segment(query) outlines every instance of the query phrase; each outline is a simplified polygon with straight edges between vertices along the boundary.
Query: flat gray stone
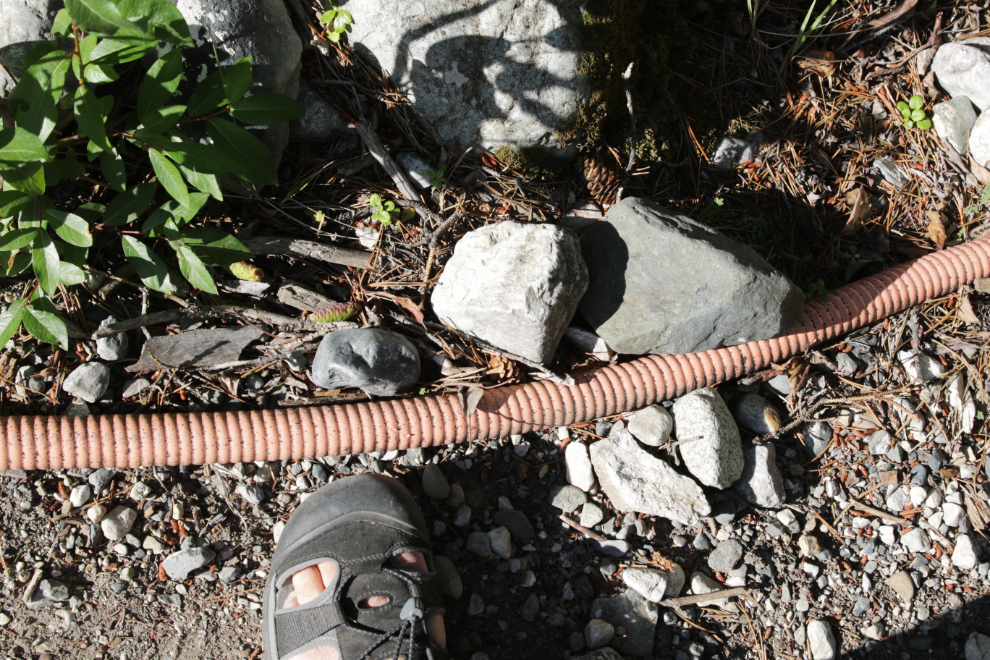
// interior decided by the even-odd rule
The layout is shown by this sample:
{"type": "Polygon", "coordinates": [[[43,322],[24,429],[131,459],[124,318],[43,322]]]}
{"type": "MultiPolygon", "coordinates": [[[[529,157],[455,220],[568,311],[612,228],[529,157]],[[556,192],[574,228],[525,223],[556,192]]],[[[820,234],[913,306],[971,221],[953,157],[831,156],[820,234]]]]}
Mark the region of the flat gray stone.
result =
{"type": "Polygon", "coordinates": [[[668,575],[665,571],[633,567],[627,567],[621,574],[624,584],[638,593],[651,602],[658,603],[666,597],[666,591],[668,583],[668,575]]]}
{"type": "Polygon", "coordinates": [[[58,580],[50,579],[45,579],[40,581],[26,604],[29,610],[39,610],[57,603],[69,600],[69,595],[67,587],[58,580]]]}
{"type": "Polygon", "coordinates": [[[418,380],[420,372],[420,359],[415,346],[406,338],[390,331],[374,328],[353,329],[331,332],[321,342],[316,354],[312,368],[313,381],[321,387],[328,389],[355,387],[377,396],[391,396],[412,386],[418,380]]]}
{"type": "Polygon", "coordinates": [[[608,439],[596,442],[590,446],[591,459],[601,487],[616,510],[646,513],[693,525],[703,516],[707,516],[712,510],[700,486],[690,478],[679,474],[665,462],[654,457],[641,447],[623,426],[617,425],[608,439]]]}
{"type": "Polygon", "coordinates": [[[626,420],[628,430],[635,438],[645,445],[655,447],[663,446],[669,439],[674,423],[672,416],[662,405],[651,405],[629,415],[626,420]]]}
{"type": "Polygon", "coordinates": [[[939,47],[931,65],[937,82],[951,97],[966,96],[982,112],[990,108],[990,87],[986,84],[990,76],[990,54],[978,48],[957,43],[948,43],[939,47]]]}
{"type": "Polygon", "coordinates": [[[163,568],[170,579],[178,581],[184,581],[195,571],[210,564],[216,555],[210,548],[199,548],[193,547],[170,554],[162,563],[163,568]]]}
{"type": "Polygon", "coordinates": [[[581,231],[581,245],[589,276],[589,287],[578,309],[595,331],[616,353],[633,354],[658,353],[689,353],[771,337],[799,323],[803,317],[804,293],[747,246],[735,242],[706,225],[647,200],[630,197],[611,207],[603,220],[581,231]]]}
{"type": "Polygon", "coordinates": [[[782,476],[776,463],[776,451],[774,445],[770,444],[748,447],[744,452],[745,463],[743,473],[735,485],[736,490],[749,502],[760,507],[773,508],[778,508],[783,505],[786,499],[786,494],[782,476]]]}
{"type": "Polygon", "coordinates": [[[110,370],[106,365],[96,362],[87,362],[73,370],[63,383],[63,390],[89,403],[95,403],[106,393],[110,380],[110,370]]]}
{"type": "Polygon", "coordinates": [[[802,431],[798,436],[801,441],[802,446],[806,454],[813,457],[821,454],[828,446],[831,441],[833,434],[833,429],[829,423],[822,421],[806,422],[802,427],[802,431]]]}
{"type": "MultiPolygon", "coordinates": [[[[102,337],[96,340],[96,345],[97,353],[101,359],[109,362],[120,360],[126,358],[129,345],[128,336],[126,332],[121,332],[108,337],[102,337]]],[[[116,323],[118,321],[114,316],[109,316],[99,323],[100,328],[116,323]]]]}
{"type": "Polygon", "coordinates": [[[597,616],[617,628],[622,627],[626,636],[613,640],[612,646],[623,654],[633,656],[651,656],[658,617],[658,606],[638,593],[630,589],[614,597],[605,599],[599,598],[592,603],[591,610],[592,616],[597,616]]]}
{"type": "Polygon", "coordinates": [[[969,150],[971,159],[976,162],[985,167],[990,167],[990,112],[983,111],[972,127],[969,139],[969,150]]]}
{"type": "Polygon", "coordinates": [[[587,288],[588,276],[576,235],[570,230],[550,225],[524,224],[506,221],[484,227],[468,233],[459,240],[432,294],[431,301],[436,315],[454,328],[516,355],[541,363],[550,361],[587,288]]]}
{"type": "Polygon", "coordinates": [[[710,388],[704,388],[683,396],[676,401],[672,407],[680,453],[689,472],[704,485],[724,489],[729,487],[743,475],[744,459],[739,431],[727,406],[718,392],[710,388]]]}
{"type": "Polygon", "coordinates": [[[551,490],[551,495],[550,504],[568,514],[572,512],[585,503],[587,498],[584,492],[573,486],[566,485],[555,487],[551,490]]]}
{"type": "Polygon", "coordinates": [[[969,135],[977,118],[971,102],[966,96],[957,96],[951,100],[939,103],[933,107],[931,120],[936,132],[942,140],[948,143],[959,153],[965,157],[968,153],[968,145],[969,135]]]}
{"type": "Polygon", "coordinates": [[[153,336],[145,342],[140,359],[133,365],[125,369],[130,372],[154,371],[166,368],[194,369],[213,366],[239,360],[241,353],[246,346],[263,335],[261,330],[252,326],[242,326],[233,328],[218,328],[185,332],[175,335],[153,336]]]}
{"type": "Polygon", "coordinates": [[[424,470],[422,476],[422,482],[424,490],[431,499],[438,500],[444,500],[450,495],[450,486],[446,477],[437,465],[430,463],[424,470]]]}
{"type": "Polygon", "coordinates": [[[490,557],[492,553],[489,536],[484,532],[477,531],[471,533],[468,537],[465,544],[465,548],[469,551],[478,556],[484,558],[490,557]]]}
{"type": "Polygon", "coordinates": [[[147,378],[137,378],[125,381],[121,397],[124,399],[139,395],[153,385],[147,378]]]}
{"type": "Polygon", "coordinates": [[[721,542],[709,556],[707,562],[710,568],[714,571],[721,573],[727,573],[735,567],[742,557],[744,549],[741,543],[735,540],[727,540],[721,542]]]}
{"type": "Polygon", "coordinates": [[[521,147],[556,144],[554,133],[565,128],[589,93],[588,83],[578,74],[582,54],[579,30],[582,23],[578,4],[532,0],[513,2],[422,0],[350,0],[346,7],[356,19],[348,39],[365,59],[389,74],[397,88],[409,96],[417,113],[430,123],[444,140],[456,140],[461,149],[476,144],[492,151],[502,146],[521,147]]]}
{"type": "Polygon", "coordinates": [[[901,599],[905,604],[910,604],[915,594],[915,586],[908,571],[902,570],[887,578],[885,582],[901,599]]]}

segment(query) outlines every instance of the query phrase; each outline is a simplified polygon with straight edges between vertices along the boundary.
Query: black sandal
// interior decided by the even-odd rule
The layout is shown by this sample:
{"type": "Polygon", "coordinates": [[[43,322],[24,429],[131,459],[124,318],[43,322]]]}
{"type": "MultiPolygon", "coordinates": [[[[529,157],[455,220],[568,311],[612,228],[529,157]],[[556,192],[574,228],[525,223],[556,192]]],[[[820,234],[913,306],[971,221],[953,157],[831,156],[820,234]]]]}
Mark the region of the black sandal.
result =
{"type": "Polygon", "coordinates": [[[442,594],[436,574],[425,519],[408,490],[393,478],[369,474],[342,479],[319,489],[297,508],[286,525],[274,553],[264,593],[262,636],[266,660],[285,660],[321,645],[335,649],[340,660],[379,660],[402,657],[408,660],[447,660],[448,654],[429,634],[426,623],[433,615],[442,614],[442,594]],[[292,590],[291,578],[294,573],[328,560],[336,566],[332,583],[313,601],[287,609],[282,609],[292,590]],[[391,557],[404,552],[422,552],[427,561],[428,573],[403,570],[392,566],[391,557]],[[370,607],[361,604],[376,595],[388,599],[384,606],[370,607]]]}

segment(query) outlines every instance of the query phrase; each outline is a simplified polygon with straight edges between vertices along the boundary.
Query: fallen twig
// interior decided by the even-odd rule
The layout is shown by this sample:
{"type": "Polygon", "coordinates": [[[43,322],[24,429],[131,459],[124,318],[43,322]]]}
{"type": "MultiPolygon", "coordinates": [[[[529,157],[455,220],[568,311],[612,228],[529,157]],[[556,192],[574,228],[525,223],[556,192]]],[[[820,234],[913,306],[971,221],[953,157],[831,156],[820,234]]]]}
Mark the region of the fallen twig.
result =
{"type": "Polygon", "coordinates": [[[288,255],[293,257],[314,259],[334,264],[368,269],[371,253],[357,250],[292,238],[266,237],[243,240],[244,245],[256,255],[288,255]]]}

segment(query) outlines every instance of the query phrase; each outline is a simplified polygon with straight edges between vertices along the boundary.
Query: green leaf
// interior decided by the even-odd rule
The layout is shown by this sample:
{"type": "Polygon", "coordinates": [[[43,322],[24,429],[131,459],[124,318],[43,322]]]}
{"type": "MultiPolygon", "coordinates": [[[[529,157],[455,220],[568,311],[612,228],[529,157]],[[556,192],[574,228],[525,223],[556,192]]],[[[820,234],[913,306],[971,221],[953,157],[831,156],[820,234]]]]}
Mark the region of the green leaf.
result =
{"type": "Polygon", "coordinates": [[[913,110],[911,114],[911,119],[915,121],[920,121],[925,118],[925,112],[922,110],[913,110]]]}
{"type": "Polygon", "coordinates": [[[909,115],[911,109],[907,102],[899,101],[896,106],[899,112],[903,115],[909,115]]]}
{"type": "Polygon", "coordinates": [[[59,278],[62,285],[75,285],[80,284],[85,281],[86,277],[85,271],[81,268],[72,263],[64,260],[60,262],[59,278]]]}
{"type": "Polygon", "coordinates": [[[114,69],[112,65],[108,64],[99,64],[91,63],[86,68],[84,74],[84,78],[86,82],[94,84],[101,84],[114,82],[120,78],[114,69]]]}
{"type": "Polygon", "coordinates": [[[277,184],[278,180],[274,165],[266,147],[251,133],[229,121],[215,118],[209,122],[207,132],[214,142],[238,167],[232,171],[255,185],[277,184]]]}
{"type": "Polygon", "coordinates": [[[138,239],[125,234],[122,238],[123,249],[125,256],[143,283],[150,288],[163,293],[170,294],[174,292],[174,287],[171,282],[167,266],[162,258],[138,239]]]}
{"type": "Polygon", "coordinates": [[[103,151],[111,149],[107,139],[101,104],[101,99],[97,99],[92,89],[87,86],[81,86],[76,90],[74,102],[74,111],[80,130],[80,134],[85,135],[97,149],[103,151]]]}
{"type": "Polygon", "coordinates": [[[211,227],[205,228],[185,229],[182,233],[185,244],[195,250],[202,260],[209,265],[226,266],[232,263],[252,259],[255,255],[234,236],[221,230],[211,227]]]}
{"type": "Polygon", "coordinates": [[[37,195],[43,194],[46,189],[44,171],[41,163],[7,164],[0,163],[0,176],[5,182],[5,186],[24,192],[37,195]]]}
{"type": "Polygon", "coordinates": [[[156,61],[149,69],[139,87],[137,105],[138,118],[147,125],[147,116],[150,111],[160,108],[167,102],[176,91],[181,80],[182,68],[181,52],[177,50],[172,50],[156,61]]]}
{"type": "Polygon", "coordinates": [[[157,38],[145,36],[129,36],[101,39],[94,49],[90,56],[92,62],[107,65],[123,64],[139,59],[155,47],[158,42],[157,38]]]}
{"type": "Polygon", "coordinates": [[[177,201],[184,206],[189,206],[189,194],[188,189],[178,170],[166,156],[156,149],[149,149],[148,153],[154,170],[159,181],[169,194],[177,201]]]}
{"type": "Polygon", "coordinates": [[[85,174],[85,167],[77,159],[77,154],[73,148],[69,148],[64,157],[53,161],[44,165],[46,185],[55,186],[62,178],[69,179],[75,178],[85,174]]]}
{"type": "Polygon", "coordinates": [[[188,103],[188,117],[198,117],[209,113],[228,103],[220,70],[205,77],[196,87],[188,103]]]}
{"type": "Polygon", "coordinates": [[[207,193],[218,201],[223,201],[223,197],[222,192],[215,174],[204,173],[179,165],[179,168],[186,180],[194,187],[202,192],[207,193]]]}
{"type": "Polygon", "coordinates": [[[0,236],[0,252],[9,252],[22,249],[30,245],[38,234],[40,230],[36,228],[19,228],[7,231],[0,236]]]}
{"type": "Polygon", "coordinates": [[[913,95],[909,100],[908,104],[912,110],[918,110],[922,109],[924,105],[924,101],[922,97],[918,95],[913,95]]]}
{"type": "Polygon", "coordinates": [[[102,153],[100,159],[101,167],[104,175],[111,188],[119,192],[123,192],[126,188],[126,174],[125,163],[116,152],[113,148],[102,153]]]}
{"type": "Polygon", "coordinates": [[[117,195],[108,206],[103,221],[104,227],[111,227],[120,226],[132,222],[142,215],[149,207],[157,191],[159,185],[155,182],[136,185],[117,195]]]}
{"type": "Polygon", "coordinates": [[[33,244],[32,255],[32,264],[35,275],[44,291],[53,296],[59,282],[60,259],[56,247],[46,232],[39,231],[33,244]]]}
{"type": "Polygon", "coordinates": [[[65,6],[73,20],[86,32],[92,32],[112,37],[118,30],[123,29],[139,33],[143,31],[138,26],[123,17],[113,2],[109,0],[66,0],[65,6]]]}
{"type": "Polygon", "coordinates": [[[66,324],[57,314],[40,308],[39,302],[44,299],[35,300],[25,308],[25,313],[22,321],[25,329],[36,339],[43,342],[59,346],[64,349],[68,350],[68,333],[66,324]]]}
{"type": "Polygon", "coordinates": [[[917,127],[922,130],[930,130],[932,127],[932,121],[928,117],[917,122],[917,127]]]}
{"type": "Polygon", "coordinates": [[[319,21],[324,24],[328,24],[332,23],[335,18],[337,13],[337,9],[331,9],[324,12],[320,17],[319,21]]]}
{"type": "Polygon", "coordinates": [[[36,135],[19,126],[0,131],[0,162],[6,165],[50,160],[50,157],[41,139],[36,135]]]}
{"type": "Polygon", "coordinates": [[[42,209],[48,206],[55,206],[47,196],[37,196],[32,198],[33,203],[25,208],[20,214],[18,220],[18,227],[22,229],[33,228],[45,228],[45,224],[42,214],[42,209]]]}
{"type": "Polygon", "coordinates": [[[0,219],[5,219],[13,217],[32,204],[34,200],[34,196],[24,192],[13,190],[6,191],[0,191],[0,219]]]}
{"type": "Polygon", "coordinates": [[[216,294],[217,290],[213,279],[208,268],[194,251],[187,246],[181,245],[176,248],[179,259],[180,272],[192,285],[208,293],[216,294]]]}
{"type": "Polygon", "coordinates": [[[151,110],[143,117],[142,125],[134,133],[136,137],[144,139],[158,136],[169,130],[178,123],[186,109],[185,105],[173,105],[151,110]]]}
{"type": "Polygon", "coordinates": [[[177,132],[173,132],[169,134],[173,141],[162,146],[162,150],[180,165],[207,174],[221,174],[228,172],[235,171],[240,165],[238,160],[230,156],[217,145],[207,145],[183,136],[177,132]]]}
{"type": "Polygon", "coordinates": [[[8,253],[0,253],[0,259],[2,259],[2,263],[0,263],[0,276],[7,277],[14,277],[24,272],[31,264],[32,260],[32,254],[28,251],[21,251],[14,254],[8,253]]]}
{"type": "Polygon", "coordinates": [[[351,26],[353,22],[353,18],[351,14],[344,10],[338,10],[337,14],[333,22],[333,28],[336,32],[341,33],[351,26]]]}
{"type": "Polygon", "coordinates": [[[9,306],[0,316],[0,347],[6,344],[18,329],[22,322],[25,315],[25,308],[27,301],[21,298],[9,306]]]}
{"type": "Polygon", "coordinates": [[[228,67],[223,68],[223,84],[226,96],[230,103],[234,103],[240,100],[243,96],[252,86],[252,56],[247,56],[228,67]]]}
{"type": "Polygon", "coordinates": [[[71,36],[71,29],[72,21],[67,10],[64,7],[57,12],[52,25],[51,31],[54,36],[71,36]]]}
{"type": "Polygon", "coordinates": [[[274,93],[263,93],[244,98],[232,105],[230,111],[231,116],[238,120],[248,124],[271,125],[289,121],[303,114],[306,109],[303,105],[285,95],[274,93]]]}
{"type": "Polygon", "coordinates": [[[50,227],[54,229],[57,235],[65,241],[75,246],[88,247],[92,246],[92,236],[88,223],[78,215],[57,209],[45,209],[44,216],[49,222],[50,227]]]}
{"type": "Polygon", "coordinates": [[[170,44],[191,47],[195,45],[191,38],[188,26],[180,11],[171,3],[166,0],[119,0],[118,7],[121,13],[148,32],[153,32],[158,39],[170,44]]]}
{"type": "Polygon", "coordinates": [[[56,102],[64,87],[66,74],[69,70],[70,62],[69,56],[62,50],[53,50],[41,56],[35,63],[28,67],[10,96],[12,100],[17,98],[17,125],[35,135],[43,142],[54,130],[57,120],[56,102]]]}

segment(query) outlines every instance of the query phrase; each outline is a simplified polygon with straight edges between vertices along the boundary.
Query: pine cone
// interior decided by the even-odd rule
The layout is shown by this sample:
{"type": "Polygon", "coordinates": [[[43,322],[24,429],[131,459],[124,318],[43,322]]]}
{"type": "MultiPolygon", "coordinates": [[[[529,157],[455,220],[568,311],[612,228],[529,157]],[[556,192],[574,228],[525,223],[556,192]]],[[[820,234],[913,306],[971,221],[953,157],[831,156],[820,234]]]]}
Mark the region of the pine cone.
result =
{"type": "Polygon", "coordinates": [[[582,156],[579,161],[580,170],[590,193],[601,206],[606,209],[615,203],[618,190],[623,184],[623,180],[619,170],[602,158],[599,150],[593,155],[587,154],[582,156]]]}

